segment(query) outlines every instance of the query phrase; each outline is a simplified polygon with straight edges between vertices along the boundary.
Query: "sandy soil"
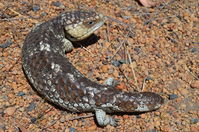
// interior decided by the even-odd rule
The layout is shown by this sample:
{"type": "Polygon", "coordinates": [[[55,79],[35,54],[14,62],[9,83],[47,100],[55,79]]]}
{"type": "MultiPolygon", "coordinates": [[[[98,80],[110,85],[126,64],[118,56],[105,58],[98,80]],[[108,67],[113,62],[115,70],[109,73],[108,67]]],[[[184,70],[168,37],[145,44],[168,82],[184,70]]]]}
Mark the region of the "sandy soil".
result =
{"type": "Polygon", "coordinates": [[[20,131],[25,132],[56,132],[97,131],[158,132],[199,132],[199,31],[199,2],[196,0],[166,0],[153,8],[144,7],[136,1],[130,0],[116,1],[118,0],[103,0],[99,1],[95,0],[61,0],[57,1],[49,0],[36,0],[32,1],[22,0],[15,1],[7,0],[1,0],[0,3],[0,131],[16,132],[20,131]],[[115,118],[119,119],[119,127],[107,126],[103,128],[97,126],[95,121],[91,113],[83,113],[79,114],[67,112],[57,108],[47,102],[33,90],[24,75],[21,62],[21,51],[25,37],[32,28],[38,23],[43,22],[61,13],[73,9],[89,9],[98,11],[109,17],[108,21],[96,34],[100,39],[93,44],[89,45],[82,44],[67,55],[71,62],[86,76],[91,79],[100,83],[104,83],[108,79],[113,78],[118,84],[117,88],[126,91],[150,91],[158,93],[165,99],[165,104],[157,111],[145,113],[137,115],[133,114],[127,115],[116,115],[115,118]]]}

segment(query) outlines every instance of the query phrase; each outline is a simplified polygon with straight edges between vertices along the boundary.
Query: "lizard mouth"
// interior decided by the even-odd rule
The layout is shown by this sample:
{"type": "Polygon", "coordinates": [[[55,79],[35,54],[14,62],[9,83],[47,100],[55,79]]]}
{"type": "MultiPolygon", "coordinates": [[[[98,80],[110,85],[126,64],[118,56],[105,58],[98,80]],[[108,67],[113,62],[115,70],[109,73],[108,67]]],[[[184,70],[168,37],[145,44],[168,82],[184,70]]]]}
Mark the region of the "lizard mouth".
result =
{"type": "Polygon", "coordinates": [[[105,21],[106,20],[104,16],[102,16],[99,18],[100,19],[96,21],[95,24],[91,25],[90,26],[87,22],[83,23],[80,24],[75,27],[74,27],[66,32],[66,37],[71,41],[76,42],[74,41],[79,41],[87,38],[91,35],[103,25],[105,21]]]}
{"type": "Polygon", "coordinates": [[[75,39],[79,40],[82,40],[87,38],[97,30],[104,24],[104,21],[102,21],[98,23],[91,28],[84,34],[81,36],[75,39]]]}

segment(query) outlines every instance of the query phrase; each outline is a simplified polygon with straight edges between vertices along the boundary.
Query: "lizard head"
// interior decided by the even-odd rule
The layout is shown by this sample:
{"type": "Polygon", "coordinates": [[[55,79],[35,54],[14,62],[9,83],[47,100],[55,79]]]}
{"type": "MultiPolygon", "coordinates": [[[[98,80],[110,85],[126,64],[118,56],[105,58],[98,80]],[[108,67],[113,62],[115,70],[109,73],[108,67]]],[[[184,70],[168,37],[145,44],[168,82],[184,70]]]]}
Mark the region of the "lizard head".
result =
{"type": "Polygon", "coordinates": [[[73,11],[75,12],[71,12],[70,16],[71,16],[68,20],[70,24],[66,25],[65,28],[66,34],[66,38],[70,40],[71,41],[79,41],[84,39],[88,37],[92,34],[103,25],[106,19],[102,14],[97,14],[96,12],[88,11],[73,11]]]}

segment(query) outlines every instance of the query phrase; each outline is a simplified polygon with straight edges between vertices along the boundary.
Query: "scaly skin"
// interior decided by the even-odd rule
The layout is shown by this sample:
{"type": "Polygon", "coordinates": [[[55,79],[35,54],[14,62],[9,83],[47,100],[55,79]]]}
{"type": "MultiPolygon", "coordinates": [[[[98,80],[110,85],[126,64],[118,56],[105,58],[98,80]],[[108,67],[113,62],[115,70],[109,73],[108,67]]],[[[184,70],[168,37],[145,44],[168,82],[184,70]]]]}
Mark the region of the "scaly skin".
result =
{"type": "Polygon", "coordinates": [[[163,103],[163,98],[157,94],[149,92],[140,92],[134,93],[121,91],[111,86],[102,85],[92,81],[87,78],[76,69],[68,60],[65,56],[65,53],[73,49],[72,41],[78,41],[86,38],[103,25],[105,18],[103,15],[93,12],[83,11],[74,11],[72,12],[67,12],[55,18],[41,24],[33,29],[27,36],[24,43],[22,51],[22,59],[23,67],[27,77],[38,92],[50,101],[72,112],[95,112],[97,120],[99,125],[104,126],[108,124],[117,125],[116,121],[112,117],[106,116],[106,112],[110,113],[121,112],[142,112],[151,111],[159,108],[163,103]]]}

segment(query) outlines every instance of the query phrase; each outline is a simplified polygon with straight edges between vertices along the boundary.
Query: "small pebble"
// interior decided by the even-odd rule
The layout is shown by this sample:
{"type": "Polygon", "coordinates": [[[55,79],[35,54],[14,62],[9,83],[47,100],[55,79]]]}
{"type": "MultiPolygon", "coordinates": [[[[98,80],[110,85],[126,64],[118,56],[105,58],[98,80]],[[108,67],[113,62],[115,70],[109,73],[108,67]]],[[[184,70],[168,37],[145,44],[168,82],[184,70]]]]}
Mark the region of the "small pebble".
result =
{"type": "MultiPolygon", "coordinates": [[[[4,100],[8,100],[8,95],[4,96],[6,95],[2,96],[2,97],[4,100]]],[[[0,108],[1,108],[1,107],[0,106],[0,108]]]]}
{"type": "Polygon", "coordinates": [[[66,121],[64,117],[61,117],[60,120],[61,123],[64,123],[66,121]]]}
{"type": "MultiPolygon", "coordinates": [[[[107,60],[103,60],[102,63],[103,65],[107,65],[108,63],[108,61],[107,60]]],[[[107,58],[106,57],[106,59],[107,59],[107,58]]]]}
{"type": "Polygon", "coordinates": [[[36,5],[35,6],[34,4],[32,9],[35,13],[36,12],[40,10],[40,6],[36,5]]]}
{"type": "Polygon", "coordinates": [[[136,115],[135,114],[136,118],[141,118],[141,115],[136,115]]]}
{"type": "Polygon", "coordinates": [[[25,1],[22,1],[21,4],[26,5],[29,3],[25,1]]]}
{"type": "Polygon", "coordinates": [[[140,47],[136,47],[135,49],[134,47],[134,52],[135,50],[137,55],[138,54],[142,52],[141,48],[140,47]]]}
{"type": "Polygon", "coordinates": [[[105,73],[107,73],[109,68],[108,65],[103,65],[101,68],[101,70],[105,73]]]}
{"type": "Polygon", "coordinates": [[[104,84],[109,85],[109,86],[113,85],[114,81],[114,78],[113,77],[109,77],[109,78],[105,80],[104,84]]]}
{"type": "Polygon", "coordinates": [[[127,20],[131,18],[131,16],[123,16],[121,17],[127,20]]]}
{"type": "Polygon", "coordinates": [[[8,108],[3,112],[9,115],[13,115],[16,110],[16,108],[14,107],[10,107],[8,108]]]}
{"type": "Polygon", "coordinates": [[[155,129],[148,129],[150,130],[146,130],[146,132],[159,132],[155,129]]]}
{"type": "Polygon", "coordinates": [[[69,130],[69,132],[76,132],[76,129],[72,127],[70,127],[69,130]]]}
{"type": "Polygon", "coordinates": [[[2,131],[3,132],[7,131],[6,130],[6,125],[2,123],[2,125],[0,122],[0,132],[2,131]]]}
{"type": "Polygon", "coordinates": [[[86,131],[91,131],[89,132],[93,131],[97,129],[96,126],[97,125],[93,125],[89,126],[87,129],[86,127],[86,131]]]}
{"type": "Polygon", "coordinates": [[[112,56],[106,56],[105,60],[106,59],[107,60],[111,60],[112,56]]]}
{"type": "Polygon", "coordinates": [[[114,65],[116,67],[118,67],[122,64],[118,61],[113,61],[111,62],[113,66],[114,65]]]}
{"type": "Polygon", "coordinates": [[[25,94],[25,93],[21,91],[16,94],[19,96],[24,96],[25,94]]]}
{"type": "Polygon", "coordinates": [[[31,123],[35,123],[37,120],[38,119],[34,117],[30,119],[31,123]]]}
{"type": "Polygon", "coordinates": [[[120,60],[116,61],[118,60],[114,60],[111,62],[113,66],[114,65],[115,67],[119,67],[120,66],[126,62],[125,60],[120,60]]]}
{"type": "Polygon", "coordinates": [[[199,122],[199,118],[193,118],[189,121],[193,124],[195,124],[199,122]]]}
{"type": "Polygon", "coordinates": [[[126,60],[120,60],[118,61],[122,64],[125,64],[126,62],[126,60]]]}
{"type": "Polygon", "coordinates": [[[178,98],[178,95],[174,94],[170,94],[169,96],[169,100],[172,100],[178,98]]]}
{"type": "Polygon", "coordinates": [[[124,120],[125,119],[128,119],[129,117],[129,115],[123,115],[124,120]]]}
{"type": "Polygon", "coordinates": [[[32,101],[28,107],[27,106],[27,111],[31,111],[35,109],[36,108],[36,104],[33,102],[32,101]]]}
{"type": "Polygon", "coordinates": [[[43,12],[42,11],[41,16],[45,16],[49,13],[46,12],[43,12]]]}
{"type": "Polygon", "coordinates": [[[195,80],[191,82],[191,88],[195,88],[199,89],[199,80],[195,80]]]}
{"type": "Polygon", "coordinates": [[[13,44],[12,40],[10,39],[8,39],[4,44],[0,44],[0,48],[6,48],[13,44]]]}
{"type": "Polygon", "coordinates": [[[3,109],[0,108],[0,116],[3,116],[5,114],[3,109]]]}
{"type": "Polygon", "coordinates": [[[127,88],[126,84],[121,82],[121,83],[114,85],[115,86],[117,87],[115,88],[122,90],[122,89],[126,89],[127,88]]]}
{"type": "Polygon", "coordinates": [[[147,76],[145,79],[145,81],[153,80],[154,79],[150,76],[147,76]]]}
{"type": "Polygon", "coordinates": [[[187,89],[181,88],[179,89],[181,94],[185,96],[189,94],[189,91],[187,89]]]}
{"type": "Polygon", "coordinates": [[[198,48],[191,48],[190,51],[191,52],[193,53],[198,51],[198,48]]]}
{"type": "Polygon", "coordinates": [[[60,7],[62,5],[61,2],[57,1],[53,2],[52,1],[52,5],[58,7],[60,7]]]}

